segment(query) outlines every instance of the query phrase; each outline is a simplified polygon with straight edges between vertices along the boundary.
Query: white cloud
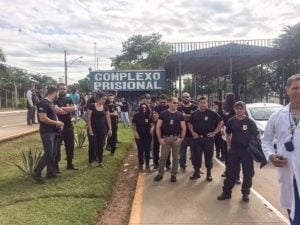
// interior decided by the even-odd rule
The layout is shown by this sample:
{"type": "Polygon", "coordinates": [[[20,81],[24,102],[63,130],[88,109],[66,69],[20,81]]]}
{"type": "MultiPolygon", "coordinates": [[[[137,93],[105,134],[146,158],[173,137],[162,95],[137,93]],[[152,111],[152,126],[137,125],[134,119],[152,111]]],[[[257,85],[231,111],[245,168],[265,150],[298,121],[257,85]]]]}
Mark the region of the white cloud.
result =
{"type": "Polygon", "coordinates": [[[300,21],[300,2],[293,0],[267,0],[263,1],[257,0],[175,0],[171,1],[155,0],[150,1],[122,0],[107,1],[101,0],[29,0],[25,2],[20,0],[0,0],[1,13],[0,18],[0,47],[6,55],[9,64],[23,67],[31,70],[45,73],[54,77],[64,76],[64,49],[69,52],[67,57],[69,62],[83,55],[82,62],[73,64],[69,69],[70,81],[83,78],[88,72],[89,67],[94,68],[94,43],[97,42],[97,53],[100,69],[110,69],[110,58],[120,54],[123,41],[135,34],[150,34],[156,32],[162,33],[164,41],[173,42],[186,41],[206,41],[236,39],[276,38],[281,32],[283,26],[295,24],[300,21]]]}

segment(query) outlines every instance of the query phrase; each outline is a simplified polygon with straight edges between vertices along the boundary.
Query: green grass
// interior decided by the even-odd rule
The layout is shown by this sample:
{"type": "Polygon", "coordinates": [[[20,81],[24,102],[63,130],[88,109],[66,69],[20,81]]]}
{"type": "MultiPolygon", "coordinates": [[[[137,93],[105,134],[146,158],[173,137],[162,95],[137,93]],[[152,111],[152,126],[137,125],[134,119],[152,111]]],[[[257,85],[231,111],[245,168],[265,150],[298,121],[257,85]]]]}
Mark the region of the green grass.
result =
{"type": "MultiPolygon", "coordinates": [[[[43,149],[38,135],[33,135],[0,145],[0,224],[3,225],[51,225],[73,225],[94,224],[98,215],[103,209],[110,198],[113,186],[116,181],[119,171],[120,166],[127,152],[132,146],[132,133],[130,129],[125,129],[120,126],[118,132],[119,140],[123,143],[119,144],[114,157],[110,156],[107,150],[104,154],[104,168],[95,167],[93,168],[87,168],[87,141],[82,149],[75,149],[75,156],[74,165],[80,169],[74,172],[65,170],[66,164],[64,152],[64,148],[62,148],[62,161],[59,163],[63,173],[57,179],[51,180],[46,180],[45,184],[36,184],[32,180],[26,181],[21,172],[14,164],[21,164],[21,151],[27,151],[30,147],[33,149],[43,149]]],[[[77,123],[75,127],[84,128],[84,123],[77,123]]]]}

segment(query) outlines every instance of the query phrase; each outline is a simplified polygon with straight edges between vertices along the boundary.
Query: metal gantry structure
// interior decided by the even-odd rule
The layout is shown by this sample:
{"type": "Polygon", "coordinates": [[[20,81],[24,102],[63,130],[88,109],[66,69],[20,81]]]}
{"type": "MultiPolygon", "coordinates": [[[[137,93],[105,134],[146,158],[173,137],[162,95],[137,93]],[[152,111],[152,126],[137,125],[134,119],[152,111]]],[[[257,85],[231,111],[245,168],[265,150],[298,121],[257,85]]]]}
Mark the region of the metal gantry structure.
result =
{"type": "Polygon", "coordinates": [[[171,50],[171,54],[166,58],[165,68],[168,80],[174,81],[178,80],[178,88],[171,84],[171,92],[174,93],[174,89],[178,90],[180,94],[182,90],[181,83],[181,76],[187,74],[192,74],[193,78],[193,85],[204,78],[213,78],[225,76],[228,76],[232,84],[233,76],[241,71],[248,69],[254,66],[261,65],[279,60],[281,59],[282,53],[277,44],[277,39],[257,39],[255,40],[241,40],[219,41],[197,42],[185,42],[169,43],[171,50]]]}

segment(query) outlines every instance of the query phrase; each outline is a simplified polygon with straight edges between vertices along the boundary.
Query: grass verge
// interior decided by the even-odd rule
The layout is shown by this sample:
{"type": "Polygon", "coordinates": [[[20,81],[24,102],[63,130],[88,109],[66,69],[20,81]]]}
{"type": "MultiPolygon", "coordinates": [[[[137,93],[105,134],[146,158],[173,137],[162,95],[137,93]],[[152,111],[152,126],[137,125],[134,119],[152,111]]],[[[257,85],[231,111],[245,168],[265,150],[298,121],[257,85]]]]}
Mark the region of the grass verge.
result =
{"type": "MultiPolygon", "coordinates": [[[[75,156],[74,165],[80,169],[77,171],[69,171],[65,170],[67,161],[63,160],[59,163],[63,173],[55,180],[46,180],[46,183],[41,185],[36,184],[30,180],[26,181],[15,165],[21,163],[21,151],[27,151],[30,147],[33,149],[42,149],[42,147],[39,135],[33,135],[26,137],[0,145],[0,217],[1,225],[21,224],[32,225],[73,225],[94,224],[98,214],[102,211],[110,197],[119,172],[119,169],[127,152],[132,146],[132,133],[130,129],[125,129],[120,125],[118,133],[119,141],[121,141],[114,156],[110,156],[107,150],[104,154],[104,168],[95,167],[91,168],[87,168],[87,142],[82,149],[75,149],[75,156]]],[[[84,129],[84,123],[77,123],[75,127],[84,129]]],[[[64,152],[64,148],[62,148],[62,153],[64,152]]],[[[64,153],[61,158],[64,159],[64,153]]]]}

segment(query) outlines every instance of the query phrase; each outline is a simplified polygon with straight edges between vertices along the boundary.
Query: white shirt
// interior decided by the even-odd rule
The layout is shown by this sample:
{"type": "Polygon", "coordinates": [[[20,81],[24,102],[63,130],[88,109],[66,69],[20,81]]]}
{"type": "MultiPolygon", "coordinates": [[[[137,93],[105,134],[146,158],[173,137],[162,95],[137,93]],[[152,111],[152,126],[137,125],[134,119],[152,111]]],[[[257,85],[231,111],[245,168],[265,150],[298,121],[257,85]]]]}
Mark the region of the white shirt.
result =
{"type": "Polygon", "coordinates": [[[283,208],[291,210],[291,218],[294,218],[295,212],[295,197],[294,193],[293,182],[294,178],[296,179],[299,195],[300,197],[300,122],[295,129],[293,141],[294,151],[290,152],[285,149],[284,143],[291,141],[292,134],[289,128],[291,124],[295,124],[292,117],[290,110],[290,104],[283,107],[277,112],[273,113],[269,119],[262,138],[262,145],[263,151],[267,159],[269,160],[270,155],[275,154],[276,152],[274,148],[274,138],[276,138],[277,146],[277,155],[282,155],[288,162],[286,166],[282,167],[278,167],[278,179],[280,187],[280,203],[283,208]]]}
{"type": "Polygon", "coordinates": [[[32,91],[29,89],[26,94],[26,97],[30,106],[33,107],[32,95],[32,91]]]}

